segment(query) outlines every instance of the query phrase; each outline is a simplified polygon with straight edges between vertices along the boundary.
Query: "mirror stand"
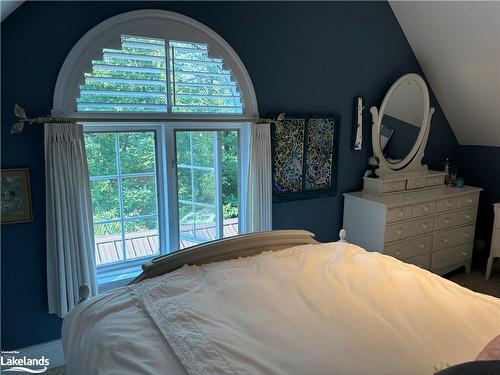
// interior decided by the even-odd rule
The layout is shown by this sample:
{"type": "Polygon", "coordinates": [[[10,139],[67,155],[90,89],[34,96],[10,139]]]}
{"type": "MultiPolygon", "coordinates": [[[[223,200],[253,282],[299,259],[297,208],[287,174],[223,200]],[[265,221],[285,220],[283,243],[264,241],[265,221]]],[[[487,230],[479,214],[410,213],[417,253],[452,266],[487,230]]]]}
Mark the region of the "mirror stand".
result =
{"type": "MultiPolygon", "coordinates": [[[[430,128],[430,123],[435,109],[431,106],[428,110],[428,114],[426,123],[424,127],[424,134],[419,148],[415,155],[412,159],[404,168],[405,173],[417,174],[420,172],[425,174],[429,170],[426,164],[422,164],[430,128]]],[[[380,147],[372,147],[374,156],[376,156],[379,160],[379,168],[377,172],[380,176],[397,174],[397,170],[392,169],[389,165],[380,147]]],[[[378,132],[380,131],[376,125],[379,119],[379,112],[377,106],[373,106],[369,109],[372,115],[372,140],[376,140],[379,136],[378,132]]]]}

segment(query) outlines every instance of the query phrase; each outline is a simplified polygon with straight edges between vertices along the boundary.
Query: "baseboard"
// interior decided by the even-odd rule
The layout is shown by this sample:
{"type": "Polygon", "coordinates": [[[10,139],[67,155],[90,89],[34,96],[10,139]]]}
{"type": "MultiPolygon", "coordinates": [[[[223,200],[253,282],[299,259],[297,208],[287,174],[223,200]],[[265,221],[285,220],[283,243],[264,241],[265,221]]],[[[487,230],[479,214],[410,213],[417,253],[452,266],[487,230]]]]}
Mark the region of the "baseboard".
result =
{"type": "Polygon", "coordinates": [[[20,353],[15,357],[20,357],[25,356],[28,358],[39,358],[44,356],[50,360],[48,367],[49,369],[61,366],[65,364],[63,351],[62,344],[61,340],[59,339],[23,348],[16,350],[20,353]]]}

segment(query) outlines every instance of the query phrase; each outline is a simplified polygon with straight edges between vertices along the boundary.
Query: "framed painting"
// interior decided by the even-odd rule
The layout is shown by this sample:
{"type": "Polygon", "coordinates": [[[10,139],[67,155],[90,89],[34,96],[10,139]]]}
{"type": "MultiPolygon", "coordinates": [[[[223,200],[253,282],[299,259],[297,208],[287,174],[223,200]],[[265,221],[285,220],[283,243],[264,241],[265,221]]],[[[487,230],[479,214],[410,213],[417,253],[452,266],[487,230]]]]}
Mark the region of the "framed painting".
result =
{"type": "Polygon", "coordinates": [[[26,167],[21,169],[2,169],[0,174],[1,196],[1,224],[29,222],[32,221],[32,212],[29,177],[29,171],[26,167]]]}
{"type": "Polygon", "coordinates": [[[338,147],[338,139],[340,120],[339,115],[294,115],[286,118],[281,123],[275,123],[272,128],[273,170],[273,202],[279,202],[313,198],[334,195],[336,190],[336,179],[338,147]]]}

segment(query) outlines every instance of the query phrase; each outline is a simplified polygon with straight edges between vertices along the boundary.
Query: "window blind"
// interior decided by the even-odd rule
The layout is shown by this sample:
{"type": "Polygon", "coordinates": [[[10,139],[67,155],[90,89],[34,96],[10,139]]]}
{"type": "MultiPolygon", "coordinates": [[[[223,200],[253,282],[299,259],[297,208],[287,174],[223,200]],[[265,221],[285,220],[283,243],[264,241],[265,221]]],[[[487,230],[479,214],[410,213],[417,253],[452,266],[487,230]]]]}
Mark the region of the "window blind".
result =
{"type": "Polygon", "coordinates": [[[237,84],[228,68],[224,66],[224,61],[219,56],[213,56],[207,44],[181,41],[169,41],[167,50],[165,41],[161,39],[126,35],[121,35],[121,50],[104,48],[102,60],[92,60],[92,73],[84,73],[84,84],[80,85],[80,95],[77,99],[77,110],[91,112],[163,112],[186,113],[218,113],[239,114],[243,112],[241,99],[237,84]]]}
{"type": "Polygon", "coordinates": [[[169,64],[170,72],[172,112],[238,113],[242,113],[242,107],[241,100],[237,85],[233,78],[229,69],[225,68],[223,60],[218,57],[212,57],[207,44],[176,41],[169,41],[169,64]]]}

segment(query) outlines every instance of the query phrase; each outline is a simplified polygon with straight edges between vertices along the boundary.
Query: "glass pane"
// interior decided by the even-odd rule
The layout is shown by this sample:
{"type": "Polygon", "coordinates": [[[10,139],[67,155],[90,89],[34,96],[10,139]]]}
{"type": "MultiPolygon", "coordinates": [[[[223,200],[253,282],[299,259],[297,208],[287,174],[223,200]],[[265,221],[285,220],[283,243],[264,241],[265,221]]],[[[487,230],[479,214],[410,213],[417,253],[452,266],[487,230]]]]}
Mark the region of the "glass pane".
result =
{"type": "Polygon", "coordinates": [[[201,170],[194,169],[193,173],[194,181],[194,198],[196,202],[204,203],[209,204],[215,204],[216,195],[215,186],[215,175],[213,171],[209,171],[201,170]]]}
{"type": "Polygon", "coordinates": [[[150,218],[146,219],[128,220],[124,222],[126,250],[126,255],[127,259],[132,259],[142,257],[147,257],[157,255],[159,254],[159,249],[158,222],[157,218],[150,218]]]}
{"type": "Polygon", "coordinates": [[[178,166],[178,199],[183,200],[192,201],[192,179],[191,177],[192,169],[188,167],[184,167],[178,166]]]}
{"type": "Polygon", "coordinates": [[[219,225],[218,217],[219,209],[217,205],[221,199],[217,196],[221,193],[216,190],[218,174],[216,168],[217,152],[217,131],[177,131],[176,136],[176,143],[178,160],[177,169],[178,196],[180,239],[180,248],[183,248],[218,238],[219,230],[222,230],[222,221],[219,225]]]}
{"type": "Polygon", "coordinates": [[[119,141],[121,165],[121,174],[140,173],[155,172],[155,136],[154,132],[127,132],[119,134],[119,141]]]}
{"type": "Polygon", "coordinates": [[[104,48],[99,60],[92,60],[92,71],[84,73],[84,84],[80,86],[80,96],[76,99],[78,111],[105,112],[167,112],[166,79],[165,40],[143,37],[133,37],[121,35],[121,49],[104,48]]]}
{"type": "Polygon", "coordinates": [[[121,226],[120,222],[112,222],[114,223],[98,224],[94,224],[95,247],[96,251],[96,263],[97,265],[115,262],[123,259],[121,232],[121,226]]]}
{"type": "Polygon", "coordinates": [[[145,177],[126,177],[122,178],[123,214],[126,217],[156,214],[157,212],[157,203],[156,180],[155,176],[149,176],[145,177]]]}
{"type": "Polygon", "coordinates": [[[184,216],[180,216],[180,249],[201,243],[217,239],[217,233],[216,212],[215,207],[204,207],[204,206],[180,204],[179,211],[184,216]]]}
{"type": "Polygon", "coordinates": [[[91,191],[94,223],[98,223],[105,220],[116,219],[120,218],[119,206],[118,183],[117,177],[112,179],[106,179],[91,181],[91,191]]]}
{"type": "Polygon", "coordinates": [[[191,132],[186,132],[176,132],[176,145],[177,159],[177,163],[183,165],[191,165],[191,147],[190,149],[191,144],[190,139],[191,141],[191,132]]]}
{"type": "Polygon", "coordinates": [[[192,137],[193,149],[193,154],[192,156],[194,165],[198,166],[213,167],[215,162],[215,147],[214,149],[217,132],[211,131],[199,131],[195,132],[191,132],[192,137]]]}
{"type": "Polygon", "coordinates": [[[90,176],[115,175],[117,174],[116,167],[115,139],[115,134],[111,133],[85,133],[84,138],[90,176]]]}
{"type": "MultiPolygon", "coordinates": [[[[158,208],[157,193],[155,131],[133,131],[131,132],[101,133],[86,133],[85,138],[88,151],[87,155],[89,167],[96,175],[91,176],[91,187],[93,210],[96,259],[98,265],[121,261],[144,256],[151,256],[159,254],[158,208]]],[[[109,281],[107,276],[99,282],[105,279],[109,281]]]]}
{"type": "Polygon", "coordinates": [[[221,131],[221,137],[222,177],[222,189],[223,217],[223,237],[229,237],[239,234],[238,225],[238,182],[239,172],[238,149],[238,131],[233,130],[231,131],[221,131]]]}
{"type": "Polygon", "coordinates": [[[242,113],[242,105],[239,90],[230,70],[225,67],[223,59],[218,56],[214,55],[214,51],[209,51],[209,46],[205,44],[182,41],[169,41],[170,51],[169,58],[170,78],[170,95],[172,106],[172,112],[189,113],[242,113]]]}
{"type": "Polygon", "coordinates": [[[181,234],[184,231],[188,231],[190,230],[194,227],[195,223],[193,212],[194,208],[193,209],[193,204],[189,203],[179,203],[179,221],[181,234]]]}

